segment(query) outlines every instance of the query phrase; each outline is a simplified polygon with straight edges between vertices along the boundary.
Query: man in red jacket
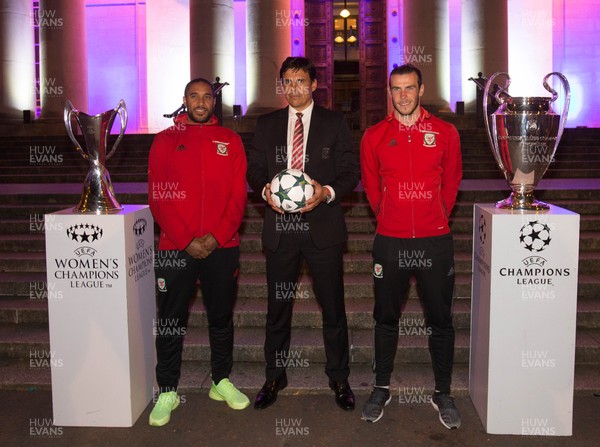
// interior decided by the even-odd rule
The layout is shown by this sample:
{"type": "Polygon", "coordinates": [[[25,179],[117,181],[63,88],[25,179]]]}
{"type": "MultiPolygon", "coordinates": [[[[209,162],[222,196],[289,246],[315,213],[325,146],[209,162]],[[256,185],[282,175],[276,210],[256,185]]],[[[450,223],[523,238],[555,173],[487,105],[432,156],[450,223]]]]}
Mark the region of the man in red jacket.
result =
{"type": "Polygon", "coordinates": [[[401,307],[409,286],[409,278],[414,274],[418,284],[428,326],[429,347],[435,379],[435,391],[431,401],[443,425],[449,428],[458,428],[461,422],[459,413],[450,394],[454,346],[454,331],[452,319],[452,303],[455,275],[454,266],[453,243],[448,223],[448,217],[454,206],[462,173],[462,167],[459,134],[454,126],[435,117],[419,105],[424,91],[420,69],[408,64],[396,68],[390,73],[389,86],[394,112],[366,131],[361,142],[361,161],[362,181],[368,200],[377,220],[377,229],[373,247],[373,271],[375,294],[374,320],[375,381],[373,391],[363,410],[362,418],[373,423],[382,418],[384,406],[391,400],[389,387],[398,343],[401,307]]]}
{"type": "Polygon", "coordinates": [[[150,208],[161,229],[159,245],[156,260],[158,319],[155,326],[157,357],[156,375],[159,392],[158,400],[150,416],[150,425],[161,426],[169,422],[171,411],[177,407],[180,401],[177,390],[181,367],[183,343],[187,325],[189,301],[196,293],[196,282],[199,278],[209,326],[212,385],[208,397],[225,402],[233,409],[244,409],[250,404],[249,399],[235,388],[228,378],[232,368],[233,332],[233,311],[239,264],[239,241],[238,230],[244,214],[247,198],[245,153],[239,134],[220,126],[213,114],[215,99],[212,83],[199,77],[187,83],[183,100],[188,114],[179,115],[174,125],[156,135],[150,151],[148,176],[150,208]]]}

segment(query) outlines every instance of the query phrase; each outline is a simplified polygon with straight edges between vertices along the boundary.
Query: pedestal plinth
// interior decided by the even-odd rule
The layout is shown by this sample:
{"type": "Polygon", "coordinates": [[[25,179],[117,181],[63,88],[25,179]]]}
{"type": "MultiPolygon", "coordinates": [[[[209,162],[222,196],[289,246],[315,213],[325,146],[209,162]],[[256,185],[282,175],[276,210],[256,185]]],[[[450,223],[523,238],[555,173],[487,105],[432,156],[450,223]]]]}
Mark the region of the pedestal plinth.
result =
{"type": "Polygon", "coordinates": [[[56,298],[48,301],[54,426],[88,426],[131,427],[152,398],[154,379],[155,355],[153,324],[156,314],[155,306],[153,218],[147,205],[125,205],[123,210],[117,214],[100,215],[76,214],[70,209],[45,215],[46,254],[48,290],[57,291],[56,298]]]}
{"type": "Polygon", "coordinates": [[[497,434],[567,436],[572,434],[579,236],[579,214],[554,206],[547,212],[522,212],[497,209],[492,205],[474,204],[473,266],[469,389],[471,399],[487,432],[497,434]]]}

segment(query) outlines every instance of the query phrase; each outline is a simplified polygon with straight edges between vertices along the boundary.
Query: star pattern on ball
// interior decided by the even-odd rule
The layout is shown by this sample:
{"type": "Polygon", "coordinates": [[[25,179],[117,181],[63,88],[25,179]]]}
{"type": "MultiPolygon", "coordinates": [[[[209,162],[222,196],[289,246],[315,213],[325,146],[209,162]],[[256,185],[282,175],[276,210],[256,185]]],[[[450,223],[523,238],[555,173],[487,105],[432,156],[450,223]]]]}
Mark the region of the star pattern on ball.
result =
{"type": "Polygon", "coordinates": [[[280,200],[280,201],[282,204],[284,200],[288,200],[291,201],[291,200],[288,193],[289,193],[292,188],[280,188],[275,194],[280,200]]]}
{"type": "Polygon", "coordinates": [[[69,227],[66,231],[68,238],[79,243],[86,242],[93,242],[99,240],[103,234],[103,230],[99,226],[92,224],[76,224],[69,227]]]}
{"type": "Polygon", "coordinates": [[[308,185],[312,185],[306,179],[303,174],[299,175],[296,175],[290,174],[295,180],[294,186],[293,184],[292,187],[296,187],[298,186],[302,188],[303,192],[306,192],[306,186],[308,185]]]}
{"type": "Polygon", "coordinates": [[[306,200],[310,199],[314,193],[314,189],[312,185],[312,181],[308,175],[300,170],[294,169],[285,169],[275,175],[271,183],[271,192],[273,201],[276,206],[288,213],[295,213],[305,206],[306,200]]]}

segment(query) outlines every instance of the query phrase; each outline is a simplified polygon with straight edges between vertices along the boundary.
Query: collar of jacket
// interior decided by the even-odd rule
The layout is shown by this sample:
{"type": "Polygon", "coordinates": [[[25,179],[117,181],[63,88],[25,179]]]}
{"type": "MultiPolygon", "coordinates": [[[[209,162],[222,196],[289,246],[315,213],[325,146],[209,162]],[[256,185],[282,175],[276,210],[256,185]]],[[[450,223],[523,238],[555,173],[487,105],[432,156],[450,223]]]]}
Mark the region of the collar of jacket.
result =
{"type": "Polygon", "coordinates": [[[208,122],[204,123],[198,123],[191,121],[189,121],[187,113],[181,113],[174,118],[174,122],[177,123],[185,123],[191,125],[214,125],[218,124],[218,120],[215,115],[211,116],[208,122]]]}
{"type": "MultiPolygon", "coordinates": [[[[421,122],[422,120],[429,119],[431,118],[432,114],[425,109],[421,105],[420,110],[420,115],[418,119],[416,120],[414,124],[421,122]]],[[[401,124],[399,120],[395,117],[395,111],[393,111],[387,116],[386,116],[385,120],[391,123],[395,121],[397,124],[401,124]]]]}

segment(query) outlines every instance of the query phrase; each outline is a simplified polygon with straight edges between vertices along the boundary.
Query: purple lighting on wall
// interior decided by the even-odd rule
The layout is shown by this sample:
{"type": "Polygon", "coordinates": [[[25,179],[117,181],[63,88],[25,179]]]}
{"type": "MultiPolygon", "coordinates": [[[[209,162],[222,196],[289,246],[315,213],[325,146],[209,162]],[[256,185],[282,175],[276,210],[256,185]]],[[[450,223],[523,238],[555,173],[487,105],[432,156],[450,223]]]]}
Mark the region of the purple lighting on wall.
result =
{"type": "MultiPolygon", "coordinates": [[[[600,20],[600,12],[597,8],[597,3],[592,0],[574,1],[559,0],[554,2],[553,18],[554,22],[553,43],[553,59],[554,70],[561,72],[566,76],[569,82],[571,91],[571,100],[568,114],[567,127],[585,126],[590,127],[600,127],[600,108],[598,107],[597,90],[600,83],[600,46],[598,42],[598,28],[600,20]]],[[[562,108],[562,100],[557,105],[553,107],[558,114],[562,108]]],[[[562,98],[563,94],[559,88],[558,83],[553,86],[562,98]]]]}
{"type": "Polygon", "coordinates": [[[124,99],[128,112],[127,133],[139,133],[147,118],[146,91],[145,79],[146,67],[146,51],[145,40],[139,38],[145,35],[145,3],[130,3],[86,0],[87,59],[88,69],[88,109],[85,113],[94,114],[101,113],[116,106],[120,99],[124,99]]]}
{"type": "Polygon", "coordinates": [[[304,0],[290,0],[290,6],[291,12],[289,17],[292,17],[291,24],[291,45],[290,54],[293,56],[305,56],[305,38],[304,33],[307,22],[305,17],[304,4],[304,0]]]}

